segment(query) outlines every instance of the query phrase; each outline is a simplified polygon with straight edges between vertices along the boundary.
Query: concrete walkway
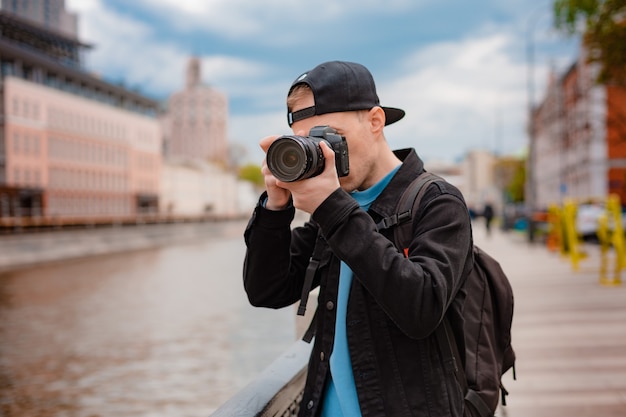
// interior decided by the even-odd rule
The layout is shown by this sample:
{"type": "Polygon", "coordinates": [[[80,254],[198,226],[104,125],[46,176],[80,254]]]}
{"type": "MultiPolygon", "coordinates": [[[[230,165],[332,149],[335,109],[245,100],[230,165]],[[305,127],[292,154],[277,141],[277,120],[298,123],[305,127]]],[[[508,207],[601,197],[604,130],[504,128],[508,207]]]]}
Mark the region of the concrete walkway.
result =
{"type": "Polygon", "coordinates": [[[488,238],[479,219],[474,228],[476,244],[499,260],[511,281],[515,297],[515,307],[513,325],[513,345],[517,355],[517,381],[512,380],[511,371],[504,376],[503,383],[510,394],[507,398],[507,406],[499,409],[496,415],[511,417],[593,417],[626,416],[626,283],[612,287],[599,285],[600,254],[597,245],[586,246],[589,257],[581,261],[578,272],[574,270],[570,261],[540,244],[529,245],[525,236],[512,232],[506,234],[494,229],[488,238]]]}

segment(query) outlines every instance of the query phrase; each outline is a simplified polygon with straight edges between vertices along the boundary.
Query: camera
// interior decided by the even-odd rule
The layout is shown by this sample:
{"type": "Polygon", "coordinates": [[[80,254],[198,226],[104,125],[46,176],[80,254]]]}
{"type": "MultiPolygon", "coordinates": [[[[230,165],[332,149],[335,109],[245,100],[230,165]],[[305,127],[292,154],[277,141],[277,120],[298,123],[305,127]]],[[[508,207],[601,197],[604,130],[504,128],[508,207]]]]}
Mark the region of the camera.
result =
{"type": "Polygon", "coordinates": [[[335,153],[335,163],[337,171],[339,177],[347,176],[349,172],[348,147],[345,137],[338,134],[336,130],[328,126],[315,126],[309,132],[309,136],[291,136],[287,135],[277,138],[268,149],[266,157],[268,168],[279,181],[292,182],[313,177],[323,173],[325,160],[319,142],[326,141],[335,153]]]}

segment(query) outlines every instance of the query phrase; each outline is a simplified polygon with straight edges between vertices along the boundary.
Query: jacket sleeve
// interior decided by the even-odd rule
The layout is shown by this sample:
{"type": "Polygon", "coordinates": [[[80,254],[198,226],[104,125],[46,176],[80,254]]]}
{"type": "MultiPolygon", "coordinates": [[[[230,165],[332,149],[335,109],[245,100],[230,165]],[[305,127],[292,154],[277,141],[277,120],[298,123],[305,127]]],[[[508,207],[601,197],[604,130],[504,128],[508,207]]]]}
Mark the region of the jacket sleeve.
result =
{"type": "Polygon", "coordinates": [[[305,272],[314,247],[318,231],[316,226],[309,222],[303,226],[292,229],[291,224],[295,214],[295,208],[291,206],[282,211],[273,211],[265,209],[261,203],[264,199],[265,193],[254,211],[244,234],[244,239],[247,247],[243,269],[243,276],[244,288],[251,304],[258,307],[281,308],[291,305],[300,299],[303,285],[305,272]]]}
{"type": "Polygon", "coordinates": [[[472,247],[471,224],[465,203],[459,196],[441,191],[438,184],[431,184],[420,204],[420,215],[414,222],[414,233],[407,258],[379,231],[370,215],[354,204],[352,197],[342,190],[337,190],[314,212],[312,218],[318,223],[325,238],[335,254],[352,269],[355,279],[359,281],[395,324],[408,336],[414,338],[425,338],[437,328],[471,266],[472,247]]]}

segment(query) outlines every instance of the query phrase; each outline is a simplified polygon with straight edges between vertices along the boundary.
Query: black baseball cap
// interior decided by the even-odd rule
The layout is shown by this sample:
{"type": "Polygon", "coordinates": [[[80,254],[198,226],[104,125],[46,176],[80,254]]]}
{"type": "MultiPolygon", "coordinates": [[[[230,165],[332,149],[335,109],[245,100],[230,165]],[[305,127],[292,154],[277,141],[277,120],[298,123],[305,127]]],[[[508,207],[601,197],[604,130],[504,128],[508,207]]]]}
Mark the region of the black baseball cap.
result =
{"type": "MultiPolygon", "coordinates": [[[[305,84],[309,86],[313,93],[315,105],[295,112],[288,111],[288,123],[290,127],[294,122],[317,115],[337,112],[363,110],[368,110],[376,106],[380,106],[373,77],[367,68],[360,64],[341,61],[330,61],[319,65],[299,76],[290,86],[289,95],[296,85],[305,84]]],[[[381,106],[385,113],[386,117],[385,125],[392,124],[403,118],[405,113],[402,109],[381,106]]]]}

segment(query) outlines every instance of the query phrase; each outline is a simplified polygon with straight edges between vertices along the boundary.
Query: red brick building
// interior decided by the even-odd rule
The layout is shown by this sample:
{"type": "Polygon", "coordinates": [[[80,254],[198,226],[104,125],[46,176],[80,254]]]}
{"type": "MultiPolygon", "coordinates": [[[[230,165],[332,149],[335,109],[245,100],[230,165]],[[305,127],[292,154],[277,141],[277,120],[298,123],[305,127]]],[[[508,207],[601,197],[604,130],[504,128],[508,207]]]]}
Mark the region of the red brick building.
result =
{"type": "Polygon", "coordinates": [[[604,201],[610,192],[621,195],[622,205],[626,205],[626,88],[610,85],[600,85],[596,83],[597,67],[588,63],[584,49],[578,58],[564,74],[552,74],[542,102],[534,109],[535,142],[531,159],[534,163],[531,169],[536,201],[535,208],[543,209],[552,203],[560,204],[564,198],[572,198],[579,202],[591,200],[604,201]]]}
{"type": "Polygon", "coordinates": [[[614,86],[608,86],[606,99],[607,105],[606,123],[607,128],[608,157],[610,162],[608,174],[609,188],[609,193],[615,193],[620,195],[622,205],[626,206],[626,88],[621,88],[614,86]]]}

